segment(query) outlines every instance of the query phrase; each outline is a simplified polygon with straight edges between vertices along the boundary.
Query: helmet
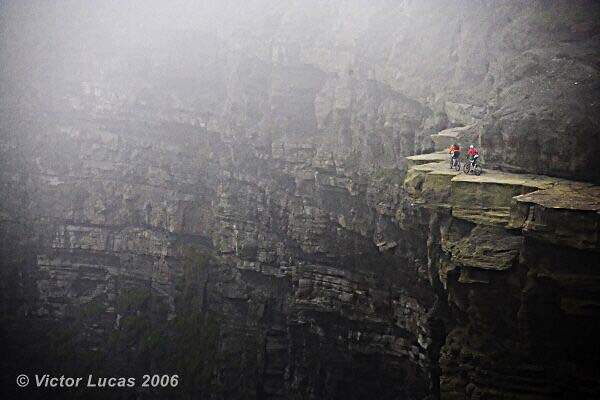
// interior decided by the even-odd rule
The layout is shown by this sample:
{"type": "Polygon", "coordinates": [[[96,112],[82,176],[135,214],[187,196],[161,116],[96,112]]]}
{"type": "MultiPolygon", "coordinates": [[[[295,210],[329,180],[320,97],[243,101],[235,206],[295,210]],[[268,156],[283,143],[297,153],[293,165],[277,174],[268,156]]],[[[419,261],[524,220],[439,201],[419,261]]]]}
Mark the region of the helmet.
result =
{"type": "Polygon", "coordinates": [[[469,148],[474,148],[474,146],[472,145],[470,145],[469,148]]]}

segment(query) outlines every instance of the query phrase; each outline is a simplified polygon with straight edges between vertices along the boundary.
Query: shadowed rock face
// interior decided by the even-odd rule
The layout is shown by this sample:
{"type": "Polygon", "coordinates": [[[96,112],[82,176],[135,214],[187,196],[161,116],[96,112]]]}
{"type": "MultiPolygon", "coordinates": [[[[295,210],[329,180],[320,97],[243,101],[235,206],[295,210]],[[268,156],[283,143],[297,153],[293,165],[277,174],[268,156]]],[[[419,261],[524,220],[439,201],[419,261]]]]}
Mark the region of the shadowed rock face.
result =
{"type": "Polygon", "coordinates": [[[5,5],[3,15],[0,162],[0,219],[4,358],[2,372],[11,383],[15,372],[41,365],[58,371],[106,371],[106,376],[160,371],[182,374],[182,391],[152,393],[157,397],[363,399],[596,398],[600,387],[596,369],[598,298],[598,171],[598,5],[593,2],[361,2],[324,4],[299,2],[226,8],[201,30],[153,26],[137,28],[109,6],[90,9],[41,5],[31,14],[25,6],[5,5]],[[445,148],[448,140],[479,145],[487,172],[478,178],[449,170],[445,153],[407,157],[445,148]]]}
{"type": "Polygon", "coordinates": [[[600,259],[597,241],[598,223],[596,194],[597,186],[548,177],[501,173],[488,170],[481,176],[446,174],[444,184],[439,184],[440,168],[448,165],[444,162],[413,166],[406,175],[405,184],[410,204],[402,213],[402,226],[411,226],[416,211],[427,210],[429,217],[428,260],[444,289],[452,318],[445,323],[447,335],[439,357],[441,398],[556,398],[573,395],[588,398],[596,397],[598,378],[589,361],[598,355],[598,347],[587,335],[596,331],[593,320],[597,317],[597,270],[593,267],[600,259]],[[577,365],[577,376],[566,372],[567,365],[577,365]],[[512,197],[506,193],[529,192],[512,197]]]}

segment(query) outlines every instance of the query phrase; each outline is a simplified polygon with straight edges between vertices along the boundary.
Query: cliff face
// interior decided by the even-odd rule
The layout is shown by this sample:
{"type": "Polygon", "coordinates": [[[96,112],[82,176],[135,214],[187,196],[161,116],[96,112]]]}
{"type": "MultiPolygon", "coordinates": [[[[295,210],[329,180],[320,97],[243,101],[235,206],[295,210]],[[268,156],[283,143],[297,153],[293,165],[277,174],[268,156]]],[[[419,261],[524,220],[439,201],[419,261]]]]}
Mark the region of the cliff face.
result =
{"type": "Polygon", "coordinates": [[[33,361],[57,370],[85,368],[110,374],[156,371],[182,374],[185,394],[215,398],[597,398],[600,384],[595,362],[600,356],[597,343],[599,230],[598,156],[598,6],[592,2],[504,2],[412,2],[276,5],[226,9],[222,28],[205,33],[189,30],[136,31],[131,21],[115,30],[85,21],[118,17],[110,7],[87,11],[50,7],[30,15],[17,6],[6,6],[3,48],[8,60],[2,71],[1,207],[3,340],[9,353],[2,366],[9,383],[15,370],[25,371],[33,361]],[[435,153],[454,141],[479,144],[486,171],[479,178],[449,170],[445,154],[435,153]],[[60,43],[48,52],[43,44],[60,43]]]}
{"type": "MultiPolygon", "coordinates": [[[[411,201],[410,212],[403,215],[410,227],[413,208],[426,209],[429,222],[429,261],[443,286],[453,321],[445,325],[448,332],[440,357],[442,398],[527,398],[551,398],[565,396],[592,398],[597,396],[597,377],[592,367],[600,349],[589,335],[593,333],[597,299],[595,266],[598,262],[597,220],[598,216],[598,186],[534,175],[511,174],[488,170],[480,177],[449,171],[446,162],[415,165],[410,169],[405,182],[411,201]],[[578,373],[567,372],[576,364],[578,373]]],[[[412,159],[417,162],[421,155],[412,159]]]]}

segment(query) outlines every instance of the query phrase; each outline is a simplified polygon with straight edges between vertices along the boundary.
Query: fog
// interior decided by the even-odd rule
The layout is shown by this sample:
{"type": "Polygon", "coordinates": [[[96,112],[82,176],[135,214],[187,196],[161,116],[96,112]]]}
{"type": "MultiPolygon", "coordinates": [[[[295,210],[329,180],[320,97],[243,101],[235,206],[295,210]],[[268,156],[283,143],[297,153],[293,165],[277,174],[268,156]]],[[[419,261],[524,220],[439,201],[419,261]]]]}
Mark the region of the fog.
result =
{"type": "Polygon", "coordinates": [[[141,55],[147,56],[159,49],[188,52],[202,47],[203,43],[181,43],[173,38],[189,38],[199,34],[215,38],[223,38],[242,33],[249,23],[257,18],[268,18],[268,13],[277,13],[282,3],[276,2],[269,5],[265,2],[207,1],[154,1],[10,1],[2,3],[1,30],[2,74],[3,91],[9,85],[27,84],[34,80],[53,79],[68,80],[81,75],[91,77],[98,73],[97,64],[116,58],[129,58],[141,55]]]}
{"type": "Polygon", "coordinates": [[[13,1],[0,2],[0,383],[7,386],[10,398],[203,399],[411,399],[600,398],[598,319],[600,176],[600,2],[592,0],[509,0],[71,1],[13,1]],[[133,385],[118,389],[35,387],[35,382],[54,382],[62,376],[96,382],[119,376],[133,385]],[[145,374],[168,378],[164,386],[141,386],[145,374]]]}

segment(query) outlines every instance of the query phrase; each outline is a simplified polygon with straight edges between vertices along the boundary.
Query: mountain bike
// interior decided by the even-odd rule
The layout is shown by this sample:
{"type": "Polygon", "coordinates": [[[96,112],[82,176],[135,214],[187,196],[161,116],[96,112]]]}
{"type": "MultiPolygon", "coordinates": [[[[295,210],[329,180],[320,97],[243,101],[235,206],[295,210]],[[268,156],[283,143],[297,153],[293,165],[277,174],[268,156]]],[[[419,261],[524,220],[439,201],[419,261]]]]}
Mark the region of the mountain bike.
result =
{"type": "Polygon", "coordinates": [[[450,159],[450,168],[452,168],[456,170],[456,171],[460,171],[461,167],[461,165],[459,157],[454,158],[451,154],[450,159]]]}
{"type": "Polygon", "coordinates": [[[475,157],[472,161],[467,159],[465,163],[463,168],[463,172],[466,174],[472,173],[478,176],[482,174],[482,169],[478,161],[479,157],[475,157]]]}

